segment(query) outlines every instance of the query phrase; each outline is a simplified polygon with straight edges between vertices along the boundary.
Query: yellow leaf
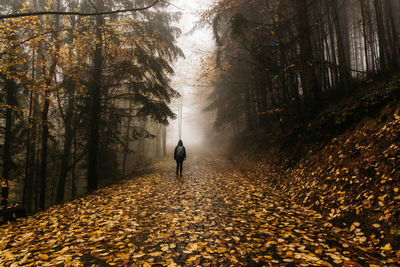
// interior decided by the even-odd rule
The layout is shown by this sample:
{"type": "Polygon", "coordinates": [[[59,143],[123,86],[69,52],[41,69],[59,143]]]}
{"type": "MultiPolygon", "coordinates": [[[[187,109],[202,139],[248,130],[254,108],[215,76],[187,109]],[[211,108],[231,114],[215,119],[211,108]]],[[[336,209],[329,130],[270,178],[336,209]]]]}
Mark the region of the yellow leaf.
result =
{"type": "Polygon", "coordinates": [[[193,256],[191,257],[185,261],[187,262],[185,263],[189,263],[189,264],[196,260],[197,258],[197,256],[193,256]]]}
{"type": "Polygon", "coordinates": [[[381,247],[381,250],[387,251],[391,251],[392,249],[391,245],[390,244],[390,243],[386,244],[385,246],[381,247]]]}
{"type": "Polygon", "coordinates": [[[9,241],[10,240],[6,239],[1,241],[0,242],[0,251],[4,249],[4,247],[5,249],[7,245],[9,241]]]}
{"type": "Polygon", "coordinates": [[[397,187],[393,189],[395,193],[399,192],[399,187],[398,189],[397,187]]]}
{"type": "Polygon", "coordinates": [[[162,255],[162,252],[158,251],[156,252],[150,253],[149,255],[153,257],[158,257],[162,255]]]}
{"type": "Polygon", "coordinates": [[[231,256],[230,258],[231,262],[236,263],[238,263],[239,262],[235,256],[231,256]]]}
{"type": "Polygon", "coordinates": [[[329,263],[325,261],[321,260],[320,260],[315,263],[321,266],[327,266],[331,267],[332,265],[329,263]]]}
{"type": "Polygon", "coordinates": [[[119,258],[125,260],[129,260],[130,258],[130,254],[120,253],[121,254],[117,254],[119,258]]]}
{"type": "Polygon", "coordinates": [[[322,254],[323,250],[322,252],[322,249],[316,249],[315,252],[315,254],[322,254]]]}
{"type": "Polygon", "coordinates": [[[223,253],[227,251],[228,250],[224,247],[220,247],[217,249],[218,253],[223,253]]]}
{"type": "Polygon", "coordinates": [[[210,249],[212,248],[207,247],[206,250],[208,253],[215,253],[214,250],[210,249]]]}
{"type": "Polygon", "coordinates": [[[46,254],[40,254],[39,257],[41,260],[48,260],[49,258],[50,257],[46,254]]]}

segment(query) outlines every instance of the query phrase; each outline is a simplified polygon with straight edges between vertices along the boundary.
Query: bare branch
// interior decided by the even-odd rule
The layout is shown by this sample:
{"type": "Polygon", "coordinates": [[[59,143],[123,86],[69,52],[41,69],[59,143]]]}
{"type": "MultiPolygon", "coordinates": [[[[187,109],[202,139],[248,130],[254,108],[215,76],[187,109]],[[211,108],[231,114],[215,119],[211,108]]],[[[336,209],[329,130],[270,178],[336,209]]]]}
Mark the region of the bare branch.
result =
{"type": "Polygon", "coordinates": [[[24,17],[29,16],[50,15],[64,15],[73,16],[73,15],[85,17],[83,16],[87,16],[108,15],[119,13],[132,12],[136,12],[146,10],[151,8],[161,1],[162,0],[156,0],[150,5],[145,7],[139,8],[123,9],[108,11],[89,13],[76,12],[70,11],[71,12],[55,11],[46,11],[30,12],[20,13],[10,14],[0,15],[0,20],[10,18],[24,17]]]}

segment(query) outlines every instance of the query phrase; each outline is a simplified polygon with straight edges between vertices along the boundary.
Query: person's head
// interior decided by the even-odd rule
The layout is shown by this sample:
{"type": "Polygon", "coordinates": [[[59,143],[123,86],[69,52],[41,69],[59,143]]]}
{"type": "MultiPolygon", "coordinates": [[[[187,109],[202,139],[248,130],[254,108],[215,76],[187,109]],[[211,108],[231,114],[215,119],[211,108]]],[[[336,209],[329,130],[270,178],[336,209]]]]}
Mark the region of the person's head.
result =
{"type": "Polygon", "coordinates": [[[183,144],[182,140],[179,140],[178,145],[179,146],[183,146],[183,144]]]}

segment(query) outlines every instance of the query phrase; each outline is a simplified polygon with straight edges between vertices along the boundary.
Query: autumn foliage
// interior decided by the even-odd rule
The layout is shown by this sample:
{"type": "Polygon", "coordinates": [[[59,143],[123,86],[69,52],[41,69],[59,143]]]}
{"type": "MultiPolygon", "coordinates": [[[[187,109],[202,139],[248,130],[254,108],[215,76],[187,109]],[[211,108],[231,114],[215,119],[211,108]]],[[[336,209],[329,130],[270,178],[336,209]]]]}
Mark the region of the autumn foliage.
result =
{"type": "MultiPolygon", "coordinates": [[[[165,3],[151,9],[145,9],[151,1],[145,1],[137,6],[141,12],[133,13],[117,13],[107,16],[64,16],[58,15],[26,16],[0,20],[0,62],[2,119],[4,118],[2,165],[3,207],[11,196],[12,202],[22,202],[30,213],[92,190],[134,169],[136,164],[128,165],[128,161],[137,162],[136,167],[145,161],[146,156],[154,156],[152,151],[145,156],[145,146],[150,151],[159,144],[162,138],[161,131],[175,115],[167,105],[178,94],[169,84],[173,70],[170,64],[184,53],[174,43],[181,31],[171,24],[179,19],[179,13],[165,12],[165,3]],[[157,135],[157,141],[145,141],[157,135]],[[50,193],[50,188],[57,188],[50,193]]],[[[13,1],[2,6],[5,10],[12,10],[15,14],[40,11],[72,11],[93,12],[93,9],[108,11],[121,4],[127,9],[132,8],[132,3],[118,1],[107,3],[96,1],[95,6],[77,1],[56,1],[23,2],[13,1]]]]}

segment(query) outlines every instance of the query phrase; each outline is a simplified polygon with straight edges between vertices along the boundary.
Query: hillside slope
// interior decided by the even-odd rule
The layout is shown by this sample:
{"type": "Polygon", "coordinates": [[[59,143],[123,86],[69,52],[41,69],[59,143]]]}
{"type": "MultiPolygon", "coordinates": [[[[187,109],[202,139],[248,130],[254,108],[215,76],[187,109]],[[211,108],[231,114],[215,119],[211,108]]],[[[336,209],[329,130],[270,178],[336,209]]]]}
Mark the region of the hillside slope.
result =
{"type": "Polygon", "coordinates": [[[301,132],[294,137],[291,143],[299,142],[296,147],[282,149],[279,157],[285,159],[278,164],[270,156],[266,156],[250,169],[246,167],[247,172],[250,176],[269,180],[284,197],[315,210],[323,215],[337,231],[344,231],[364,248],[371,247],[380,248],[382,254],[395,251],[400,249],[400,118],[399,114],[400,84],[400,76],[394,76],[391,80],[374,84],[369,88],[324,111],[301,132]],[[290,164],[295,156],[291,153],[301,154],[300,160],[290,164]]]}

